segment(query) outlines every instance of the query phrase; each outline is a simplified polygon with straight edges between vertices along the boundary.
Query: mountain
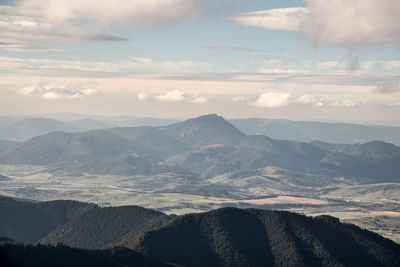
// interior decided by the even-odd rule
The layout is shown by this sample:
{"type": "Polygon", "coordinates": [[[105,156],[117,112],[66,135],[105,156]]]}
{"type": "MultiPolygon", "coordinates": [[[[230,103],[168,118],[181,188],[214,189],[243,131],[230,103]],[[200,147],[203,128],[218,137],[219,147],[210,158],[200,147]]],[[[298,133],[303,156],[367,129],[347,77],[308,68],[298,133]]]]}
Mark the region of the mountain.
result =
{"type": "Polygon", "coordinates": [[[74,201],[62,200],[43,202],[32,202],[17,200],[0,196],[0,232],[0,236],[5,236],[13,239],[19,242],[36,242],[41,240],[43,242],[61,242],[71,246],[83,248],[106,248],[111,244],[121,240],[126,235],[138,232],[139,231],[150,224],[169,219],[168,216],[160,212],[135,206],[115,207],[110,207],[102,208],[96,205],[74,201]]]}
{"type": "Polygon", "coordinates": [[[321,163],[331,169],[335,169],[345,174],[355,176],[360,176],[368,178],[383,177],[392,177],[394,178],[400,174],[400,148],[392,144],[378,141],[373,141],[363,144],[358,144],[351,146],[343,147],[333,151],[324,157],[321,161],[321,163]]]}
{"type": "MultiPolygon", "coordinates": [[[[284,169],[331,176],[333,177],[342,176],[362,178],[380,178],[380,182],[399,180],[400,148],[393,145],[377,141],[365,144],[345,145],[338,145],[321,142],[306,143],[297,141],[274,139],[265,136],[245,135],[222,117],[212,114],[161,127],[129,127],[105,129],[76,133],[54,132],[32,138],[0,156],[0,162],[7,164],[26,164],[43,165],[53,170],[58,170],[70,173],[108,174],[129,176],[142,175],[151,175],[163,173],[174,173],[190,177],[208,178],[224,174],[234,174],[252,171],[269,166],[275,166],[284,169]],[[363,171],[374,169],[378,171],[363,171]]],[[[361,179],[360,182],[367,182],[361,179]]]]}
{"type": "Polygon", "coordinates": [[[285,211],[252,209],[223,208],[207,212],[170,217],[156,211],[134,206],[100,208],[99,206],[72,201],[29,202],[0,197],[1,229],[13,229],[7,232],[0,230],[0,263],[6,266],[139,266],[162,266],[162,261],[181,266],[400,266],[400,245],[375,233],[360,228],[354,225],[341,223],[338,219],[326,215],[311,217],[285,211]],[[34,242],[36,236],[45,234],[51,228],[55,229],[35,245],[19,244],[7,238],[11,233],[16,241],[34,242]],[[81,247],[91,248],[104,248],[101,250],[88,250],[81,247]],[[21,236],[31,236],[31,239],[20,240],[21,236]],[[61,244],[66,241],[70,246],[61,244]]]}
{"type": "Polygon", "coordinates": [[[88,119],[84,119],[65,122],[48,118],[26,118],[24,119],[15,121],[4,125],[0,125],[0,138],[9,140],[20,141],[25,141],[36,136],[58,131],[67,132],[79,132],[92,130],[97,129],[101,129],[108,128],[109,126],[100,122],[94,120],[88,119]]]}
{"type": "Polygon", "coordinates": [[[5,236],[20,242],[36,242],[57,228],[73,218],[80,215],[86,211],[95,207],[95,205],[83,203],[75,201],[66,201],[62,200],[45,202],[35,202],[19,201],[9,198],[0,196],[0,236],[5,236]]]}
{"type": "Polygon", "coordinates": [[[292,140],[307,142],[318,140],[330,143],[342,143],[347,144],[364,143],[377,140],[393,143],[400,146],[400,127],[376,126],[370,126],[346,123],[332,123],[305,121],[296,121],[271,119],[251,118],[248,119],[237,119],[231,120],[231,123],[241,131],[247,134],[252,135],[256,134],[261,135],[266,135],[272,138],[292,140]]]}
{"type": "Polygon", "coordinates": [[[164,220],[168,220],[169,217],[163,213],[135,206],[125,206],[123,207],[107,207],[103,208],[97,207],[90,210],[74,218],[58,228],[54,231],[42,239],[41,242],[60,242],[69,246],[81,248],[94,249],[107,248],[112,244],[123,239],[127,234],[133,234],[138,232],[150,224],[156,223],[164,220]]]}
{"type": "Polygon", "coordinates": [[[18,244],[10,242],[0,242],[0,265],[10,267],[19,266],[31,267],[48,266],[63,266],[67,267],[74,266],[105,266],[109,267],[118,266],[146,266],[150,267],[167,266],[172,266],[129,249],[123,248],[113,248],[102,250],[89,250],[73,248],[60,244],[54,246],[41,244],[31,245],[18,244]]]}
{"type": "Polygon", "coordinates": [[[353,225],[340,223],[338,219],[326,215],[313,218],[289,212],[251,209],[244,210],[232,208],[224,208],[200,214],[189,214],[177,217],[161,226],[156,227],[126,239],[121,245],[134,249],[146,255],[179,265],[188,266],[400,266],[400,245],[373,233],[353,225]]]}
{"type": "Polygon", "coordinates": [[[8,140],[6,140],[0,139],[0,151],[4,151],[3,152],[11,150],[15,148],[22,143],[14,141],[8,140]]]}
{"type": "Polygon", "coordinates": [[[232,144],[234,145],[240,142],[246,135],[241,132],[222,117],[215,114],[210,114],[191,119],[163,127],[158,129],[166,133],[166,134],[191,146],[196,147],[213,144],[232,144]]]}

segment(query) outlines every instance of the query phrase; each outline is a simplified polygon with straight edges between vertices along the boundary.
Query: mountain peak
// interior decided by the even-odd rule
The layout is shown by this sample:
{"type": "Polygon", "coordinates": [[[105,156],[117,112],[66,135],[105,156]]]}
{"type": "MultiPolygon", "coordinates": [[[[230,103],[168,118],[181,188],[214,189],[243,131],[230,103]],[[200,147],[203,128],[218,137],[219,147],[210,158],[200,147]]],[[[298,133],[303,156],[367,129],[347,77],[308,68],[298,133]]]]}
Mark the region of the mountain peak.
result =
{"type": "Polygon", "coordinates": [[[210,144],[237,144],[239,140],[247,136],[241,132],[229,122],[222,117],[215,114],[209,114],[170,125],[164,128],[164,131],[169,135],[179,139],[190,145],[200,146],[210,144]]]}

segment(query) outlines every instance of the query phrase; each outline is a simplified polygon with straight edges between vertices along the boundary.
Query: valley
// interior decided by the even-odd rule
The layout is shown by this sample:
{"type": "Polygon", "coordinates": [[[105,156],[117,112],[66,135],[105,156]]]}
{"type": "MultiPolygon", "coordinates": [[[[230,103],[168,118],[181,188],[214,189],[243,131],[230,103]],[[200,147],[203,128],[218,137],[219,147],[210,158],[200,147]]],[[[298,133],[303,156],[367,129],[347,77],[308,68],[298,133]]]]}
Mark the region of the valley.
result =
{"type": "Polygon", "coordinates": [[[342,178],[327,179],[331,182],[321,182],[316,186],[311,186],[312,180],[321,181],[320,177],[309,174],[292,172],[274,167],[267,167],[262,169],[263,175],[235,178],[227,174],[214,177],[201,181],[190,179],[184,176],[171,173],[167,173],[150,176],[135,176],[101,175],[83,174],[79,176],[68,175],[61,172],[53,172],[44,166],[22,165],[0,165],[0,171],[11,180],[0,181],[0,195],[40,201],[67,199],[98,204],[105,207],[110,206],[136,205],[161,211],[167,214],[175,214],[180,215],[195,212],[202,212],[222,207],[229,207],[275,209],[291,211],[312,216],[327,214],[338,218],[345,222],[350,222],[378,233],[400,243],[400,183],[390,183],[359,185],[354,185],[354,180],[342,178]]]}

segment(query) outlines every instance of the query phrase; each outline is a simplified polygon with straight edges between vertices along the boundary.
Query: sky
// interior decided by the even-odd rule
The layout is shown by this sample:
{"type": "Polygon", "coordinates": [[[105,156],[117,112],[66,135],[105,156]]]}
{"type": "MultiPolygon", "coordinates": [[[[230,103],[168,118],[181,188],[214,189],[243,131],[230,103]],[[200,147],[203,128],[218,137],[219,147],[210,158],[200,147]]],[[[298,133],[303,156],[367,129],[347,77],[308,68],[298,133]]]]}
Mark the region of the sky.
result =
{"type": "Polygon", "coordinates": [[[0,0],[0,115],[35,115],[68,112],[96,115],[127,115],[141,117],[163,117],[184,118],[213,113],[232,118],[257,117],[301,120],[366,121],[387,121],[400,120],[400,1],[396,0],[247,0],[115,0],[111,1],[81,0],[0,0]]]}

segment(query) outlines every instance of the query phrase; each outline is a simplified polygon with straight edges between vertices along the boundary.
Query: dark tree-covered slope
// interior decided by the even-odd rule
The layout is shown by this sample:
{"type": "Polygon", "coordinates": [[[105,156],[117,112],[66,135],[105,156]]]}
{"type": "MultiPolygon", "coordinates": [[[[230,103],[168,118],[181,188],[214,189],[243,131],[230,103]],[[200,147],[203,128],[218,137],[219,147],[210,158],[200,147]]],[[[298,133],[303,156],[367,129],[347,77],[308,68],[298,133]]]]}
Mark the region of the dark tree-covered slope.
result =
{"type": "Polygon", "coordinates": [[[126,248],[114,248],[103,250],[90,250],[73,248],[60,244],[55,246],[38,244],[36,245],[27,245],[5,242],[0,243],[0,266],[14,267],[32,267],[59,266],[57,267],[83,266],[87,267],[92,266],[100,267],[105,266],[109,267],[118,266],[147,266],[151,267],[162,266],[172,266],[126,248]]]}
{"type": "Polygon", "coordinates": [[[125,235],[136,233],[148,225],[161,220],[167,220],[169,217],[163,213],[156,211],[135,206],[125,206],[121,207],[109,207],[103,208],[97,207],[84,213],[61,226],[44,238],[42,241],[61,242],[67,245],[74,247],[93,249],[105,248],[116,242],[121,240],[125,235]]]}
{"type": "Polygon", "coordinates": [[[33,202],[19,201],[4,197],[0,197],[0,236],[6,236],[20,242],[36,242],[57,228],[73,218],[95,207],[95,205],[73,201],[61,200],[37,203],[33,202]]]}
{"type": "Polygon", "coordinates": [[[125,240],[122,244],[150,256],[169,262],[186,266],[400,266],[400,246],[392,241],[353,225],[340,223],[338,219],[327,216],[322,216],[314,218],[288,212],[250,209],[244,210],[232,208],[224,208],[200,214],[190,214],[177,217],[162,226],[147,231],[125,240]]]}

